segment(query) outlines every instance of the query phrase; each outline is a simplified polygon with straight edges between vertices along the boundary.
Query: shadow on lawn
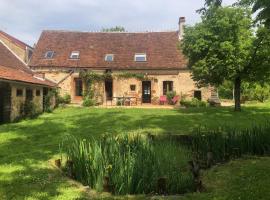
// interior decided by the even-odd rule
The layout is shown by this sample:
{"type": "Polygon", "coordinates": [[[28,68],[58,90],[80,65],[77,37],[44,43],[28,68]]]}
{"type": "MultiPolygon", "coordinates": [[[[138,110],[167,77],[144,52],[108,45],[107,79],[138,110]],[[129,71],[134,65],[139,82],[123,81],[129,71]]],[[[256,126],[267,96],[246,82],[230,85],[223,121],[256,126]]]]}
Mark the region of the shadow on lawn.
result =
{"type": "MultiPolygon", "coordinates": [[[[0,145],[0,195],[3,200],[32,198],[44,200],[55,197],[57,200],[59,196],[63,195],[63,188],[67,188],[73,187],[65,181],[61,174],[50,166],[48,162],[56,153],[57,155],[59,141],[60,137],[65,130],[65,124],[61,123],[56,123],[51,120],[45,120],[39,124],[29,125],[25,126],[24,122],[20,123],[4,125],[0,128],[0,136],[6,129],[11,135],[15,132],[19,137],[10,139],[0,145]]],[[[76,198],[83,198],[83,194],[79,192],[76,198]]]]}

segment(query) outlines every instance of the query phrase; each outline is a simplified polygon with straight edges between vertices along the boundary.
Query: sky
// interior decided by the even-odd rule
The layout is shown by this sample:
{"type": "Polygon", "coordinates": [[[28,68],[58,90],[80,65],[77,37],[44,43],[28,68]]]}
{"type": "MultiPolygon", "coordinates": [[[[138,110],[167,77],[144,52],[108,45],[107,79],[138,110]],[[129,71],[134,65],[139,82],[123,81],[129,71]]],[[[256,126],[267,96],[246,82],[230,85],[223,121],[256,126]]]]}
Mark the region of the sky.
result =
{"type": "MultiPolygon", "coordinates": [[[[98,31],[104,28],[108,28],[116,26],[123,26],[128,32],[154,31],[177,30],[178,26],[178,18],[182,16],[186,17],[187,24],[191,25],[199,21],[200,17],[195,11],[203,6],[205,0],[0,0],[0,29],[31,45],[37,42],[42,30],[65,30],[88,31],[98,31]]],[[[229,5],[235,2],[235,0],[223,0],[225,5],[229,5]]]]}

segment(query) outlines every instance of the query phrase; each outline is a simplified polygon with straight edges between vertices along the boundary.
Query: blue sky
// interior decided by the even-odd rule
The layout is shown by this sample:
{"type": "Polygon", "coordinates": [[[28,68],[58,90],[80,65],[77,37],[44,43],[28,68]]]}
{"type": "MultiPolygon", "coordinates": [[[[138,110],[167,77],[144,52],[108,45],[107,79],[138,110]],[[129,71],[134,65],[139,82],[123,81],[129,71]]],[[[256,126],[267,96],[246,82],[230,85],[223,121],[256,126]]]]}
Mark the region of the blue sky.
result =
{"type": "MultiPolygon", "coordinates": [[[[95,31],[111,27],[118,25],[123,26],[129,31],[145,31],[176,30],[179,16],[185,16],[188,24],[193,24],[199,21],[200,17],[195,11],[203,6],[205,0],[44,0],[0,0],[0,29],[14,36],[31,45],[37,41],[42,30],[52,29],[61,30],[95,31]]],[[[224,0],[224,4],[229,5],[235,2],[235,0],[224,0]]]]}

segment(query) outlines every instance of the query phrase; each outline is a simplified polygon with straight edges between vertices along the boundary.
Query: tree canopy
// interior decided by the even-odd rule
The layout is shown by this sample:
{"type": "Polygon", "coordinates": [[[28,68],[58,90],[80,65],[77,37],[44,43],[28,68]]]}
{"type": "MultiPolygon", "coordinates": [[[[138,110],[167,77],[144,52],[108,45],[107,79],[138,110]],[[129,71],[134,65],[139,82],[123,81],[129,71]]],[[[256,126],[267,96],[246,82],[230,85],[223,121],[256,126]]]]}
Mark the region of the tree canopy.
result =
{"type": "Polygon", "coordinates": [[[107,28],[103,28],[102,31],[105,32],[125,32],[125,28],[121,26],[114,26],[116,27],[107,28]]]}
{"type": "Polygon", "coordinates": [[[269,57],[270,53],[269,36],[269,31],[263,27],[258,27],[257,31],[252,27],[253,23],[250,10],[242,7],[211,7],[202,14],[202,22],[197,24],[194,26],[186,27],[184,39],[181,43],[183,52],[189,59],[189,67],[192,71],[193,78],[199,86],[209,85],[217,86],[221,84],[226,80],[232,81],[234,83],[235,91],[235,110],[237,111],[241,110],[240,99],[241,80],[250,80],[261,79],[269,75],[269,57]]]}

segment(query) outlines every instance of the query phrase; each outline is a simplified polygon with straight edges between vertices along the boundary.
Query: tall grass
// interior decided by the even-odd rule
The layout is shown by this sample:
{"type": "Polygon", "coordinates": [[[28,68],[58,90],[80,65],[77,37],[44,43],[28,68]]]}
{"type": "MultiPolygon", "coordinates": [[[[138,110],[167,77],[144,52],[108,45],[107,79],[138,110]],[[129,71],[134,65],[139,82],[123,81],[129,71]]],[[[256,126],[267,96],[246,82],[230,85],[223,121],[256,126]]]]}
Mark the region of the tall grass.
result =
{"type": "Polygon", "coordinates": [[[166,180],[166,193],[175,194],[183,193],[194,190],[193,179],[192,175],[187,168],[186,165],[190,157],[190,152],[186,149],[171,141],[162,142],[150,140],[148,137],[140,134],[128,134],[130,135],[105,136],[100,139],[81,140],[74,138],[69,138],[63,142],[62,150],[70,161],[73,163],[71,169],[74,178],[86,185],[99,191],[104,190],[105,179],[109,180],[109,191],[115,194],[143,194],[156,193],[160,190],[157,185],[158,180],[162,178],[166,180]]]}
{"type": "Polygon", "coordinates": [[[244,154],[247,155],[270,155],[270,124],[266,124],[263,126],[255,126],[249,129],[243,130],[229,129],[231,128],[216,130],[205,130],[203,131],[199,129],[192,137],[192,151],[196,153],[197,157],[202,160],[207,160],[207,153],[211,152],[215,161],[217,162],[221,161],[225,161],[231,158],[235,158],[239,157],[244,154]]]}

